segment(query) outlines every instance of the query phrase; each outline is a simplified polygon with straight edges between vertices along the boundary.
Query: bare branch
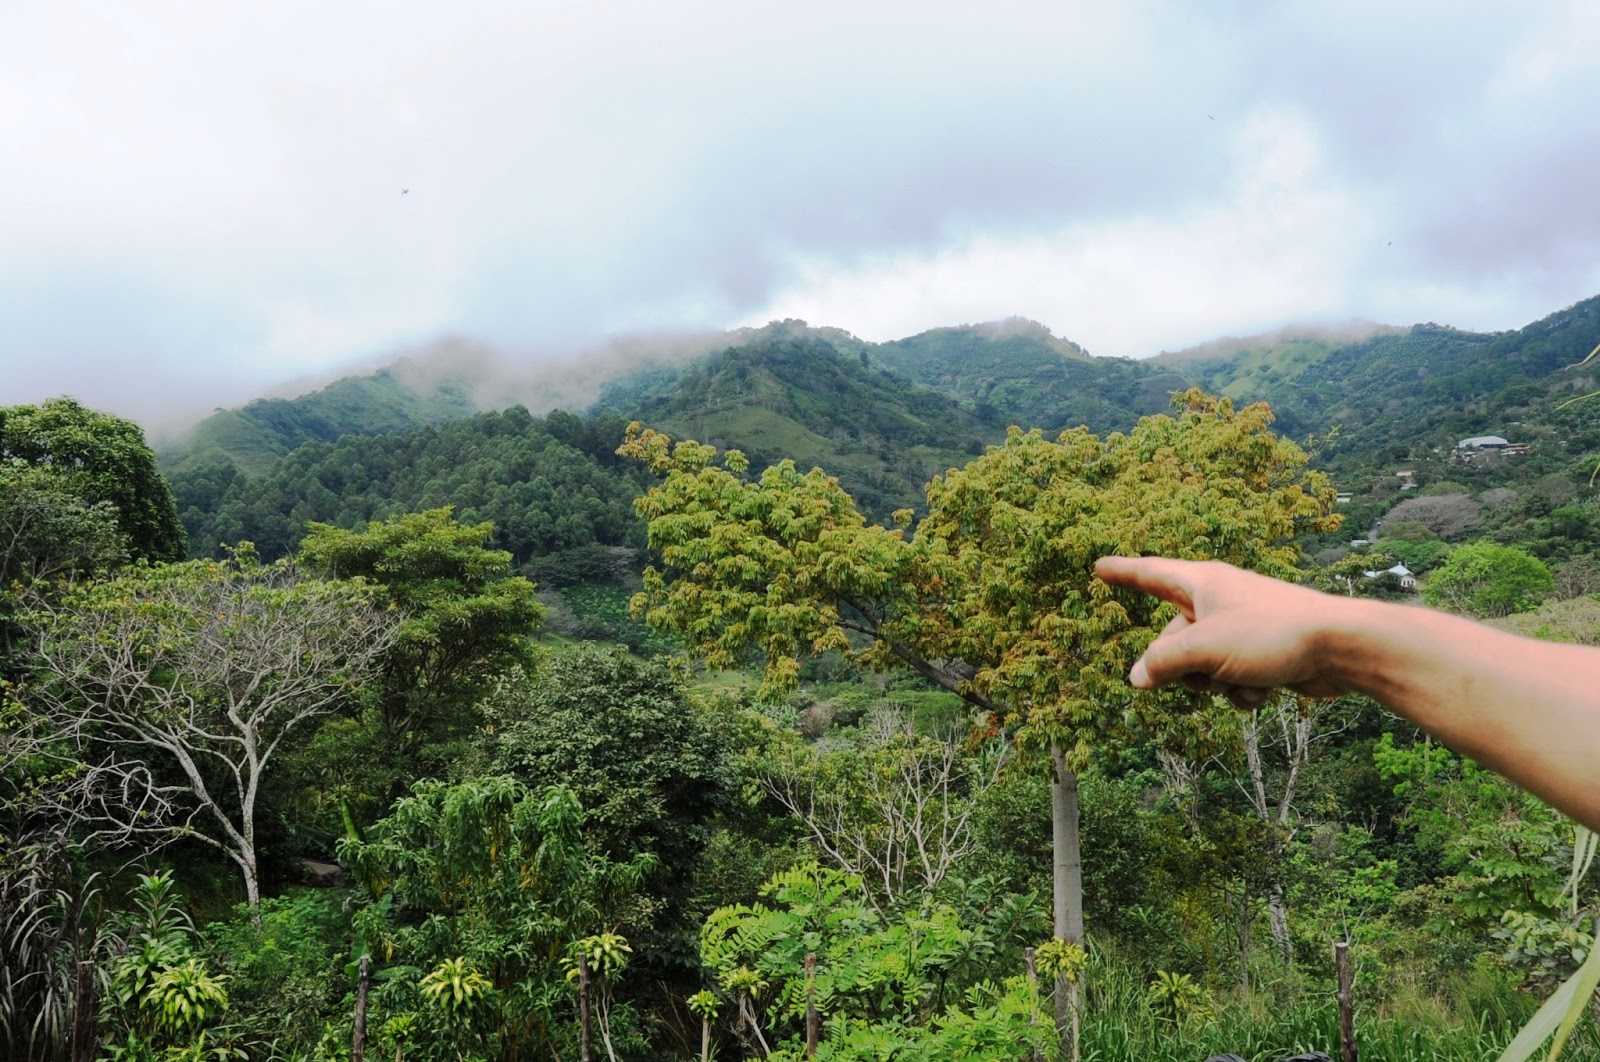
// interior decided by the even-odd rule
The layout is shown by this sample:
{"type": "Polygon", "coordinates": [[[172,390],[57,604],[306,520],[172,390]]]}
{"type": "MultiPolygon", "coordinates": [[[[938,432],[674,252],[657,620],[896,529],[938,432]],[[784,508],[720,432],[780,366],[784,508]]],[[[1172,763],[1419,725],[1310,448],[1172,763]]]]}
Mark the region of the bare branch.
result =
{"type": "Polygon", "coordinates": [[[822,854],[841,868],[862,878],[867,901],[881,910],[902,900],[911,889],[933,890],[977,844],[970,819],[982,794],[996,781],[1007,755],[997,744],[975,758],[964,754],[955,734],[937,740],[916,735],[901,711],[883,707],[870,714],[863,729],[864,747],[855,761],[837,774],[821,755],[808,751],[798,760],[761,776],[762,787],[805,824],[822,854]]]}
{"type": "Polygon", "coordinates": [[[47,753],[76,761],[36,795],[36,803],[64,816],[90,839],[114,847],[192,837],[221,849],[241,867],[250,903],[257,902],[255,812],[261,780],[284,742],[332,711],[373,668],[396,634],[397,618],[372,607],[357,586],[303,580],[287,564],[263,568],[197,562],[145,570],[83,590],[59,604],[36,601],[32,621],[38,644],[36,678],[23,690],[33,723],[1,756],[47,753]]]}

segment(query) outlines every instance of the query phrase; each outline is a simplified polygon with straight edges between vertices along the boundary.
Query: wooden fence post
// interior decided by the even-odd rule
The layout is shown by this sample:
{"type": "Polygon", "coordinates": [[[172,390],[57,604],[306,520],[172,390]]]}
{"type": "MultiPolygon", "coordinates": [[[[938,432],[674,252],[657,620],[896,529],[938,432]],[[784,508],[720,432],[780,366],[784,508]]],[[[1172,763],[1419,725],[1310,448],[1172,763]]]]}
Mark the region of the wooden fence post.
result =
{"type": "MultiPolygon", "coordinates": [[[[1030,1026],[1038,1026],[1038,979],[1035,948],[1030,946],[1025,949],[1024,955],[1026,976],[1030,994],[1031,1005],[1030,1026]]],[[[1043,1056],[1041,1046],[1036,1042],[1032,1051],[1032,1062],[1043,1062],[1043,1056]]]]}
{"type": "Polygon", "coordinates": [[[1337,996],[1342,1062],[1357,1062],[1357,1049],[1355,1037],[1353,1013],[1353,980],[1349,955],[1349,941],[1334,943],[1338,989],[1337,996]]]}
{"type": "Polygon", "coordinates": [[[94,1018],[96,997],[95,968],[93,961],[82,961],[77,964],[74,1006],[74,1020],[70,1051],[70,1059],[74,1062],[93,1062],[96,1052],[94,1029],[94,1018]]]}
{"type": "Polygon", "coordinates": [[[580,1021],[580,1062],[592,1062],[592,1045],[590,1015],[590,976],[588,963],[586,957],[580,953],[578,957],[580,1021]]]}
{"type": "Polygon", "coordinates": [[[807,998],[806,1019],[806,1056],[812,1059],[816,1057],[819,1039],[819,1018],[814,999],[816,964],[817,958],[815,953],[808,953],[804,960],[807,998]]]}
{"type": "Polygon", "coordinates": [[[352,1062],[364,1062],[366,1030],[366,1020],[370,974],[370,954],[363,954],[359,961],[352,1038],[352,1062]]]}

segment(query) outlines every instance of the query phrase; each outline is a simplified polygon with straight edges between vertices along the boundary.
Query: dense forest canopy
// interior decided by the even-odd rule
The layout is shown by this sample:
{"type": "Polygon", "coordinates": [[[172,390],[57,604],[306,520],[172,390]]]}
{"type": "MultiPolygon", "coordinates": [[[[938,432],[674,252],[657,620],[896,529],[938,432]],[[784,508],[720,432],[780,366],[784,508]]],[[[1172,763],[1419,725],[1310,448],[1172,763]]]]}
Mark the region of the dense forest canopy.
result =
{"type": "MultiPolygon", "coordinates": [[[[1285,696],[1245,714],[1193,695],[1134,696],[1121,675],[1165,614],[1094,581],[1089,566],[1104,551],[1216,554],[1330,591],[1445,607],[1540,638],[1599,643],[1600,525],[1596,299],[1512,332],[1485,336],[1434,326],[1242,340],[1145,363],[1097,358],[1029,321],[942,329],[884,345],[792,321],[743,332],[706,357],[616,381],[590,411],[473,410],[468,380],[420,396],[383,374],[219,415],[158,467],[136,426],[65,400],[0,410],[0,1029],[8,1058],[65,1059],[80,1015],[108,1058],[347,1059],[354,1038],[385,1059],[581,1057],[617,1058],[804,1058],[813,1007],[820,1059],[1064,1057],[1184,1061],[1227,1050],[1257,1060],[1336,1044],[1331,940],[1358,956],[1357,1026],[1367,1057],[1465,1060],[1492,1056],[1590,949],[1597,894],[1572,823],[1357,697],[1326,703],[1285,696]],[[1061,919],[1061,872],[1072,864],[1077,922],[1061,919]],[[1076,798],[1075,847],[1062,845],[1068,781],[1076,798]],[[78,969],[97,1002],[75,1013],[78,969]]],[[[1571,1056],[1600,1058],[1600,1036],[1580,1027],[1571,1056]]]]}

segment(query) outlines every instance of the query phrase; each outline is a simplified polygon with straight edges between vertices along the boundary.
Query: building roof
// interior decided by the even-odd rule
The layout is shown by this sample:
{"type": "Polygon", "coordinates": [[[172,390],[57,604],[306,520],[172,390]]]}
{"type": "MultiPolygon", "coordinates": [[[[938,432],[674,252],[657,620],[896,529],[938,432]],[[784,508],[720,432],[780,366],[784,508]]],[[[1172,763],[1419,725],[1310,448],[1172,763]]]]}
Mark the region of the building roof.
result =
{"type": "Polygon", "coordinates": [[[1484,436],[1474,437],[1461,440],[1457,445],[1457,449],[1488,447],[1500,447],[1512,445],[1505,439],[1499,436],[1488,435],[1484,436]]]}
{"type": "Polygon", "coordinates": [[[1366,571],[1364,574],[1369,578],[1376,578],[1383,574],[1393,574],[1399,577],[1413,576],[1413,573],[1402,563],[1398,563],[1385,571],[1366,571]]]}

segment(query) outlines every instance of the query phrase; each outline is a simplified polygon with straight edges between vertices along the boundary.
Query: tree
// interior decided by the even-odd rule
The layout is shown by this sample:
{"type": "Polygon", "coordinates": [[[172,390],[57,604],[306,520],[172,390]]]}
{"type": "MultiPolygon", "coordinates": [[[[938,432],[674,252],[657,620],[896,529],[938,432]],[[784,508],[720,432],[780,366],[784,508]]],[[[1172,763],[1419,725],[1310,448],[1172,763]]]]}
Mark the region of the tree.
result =
{"type": "MultiPolygon", "coordinates": [[[[695,888],[696,874],[716,816],[730,807],[737,787],[728,766],[729,740],[662,663],[639,660],[618,649],[583,646],[545,659],[529,672],[511,671],[484,700],[485,722],[492,731],[490,768],[532,787],[561,784],[575,793],[585,808],[587,835],[598,850],[617,860],[648,852],[657,860],[646,884],[664,910],[653,929],[665,937],[673,931],[695,888]]],[[[655,958],[663,958],[672,940],[642,939],[655,958]]]]}
{"type": "Polygon", "coordinates": [[[866,904],[862,883],[852,875],[810,864],[793,867],[774,876],[762,889],[769,902],[721,907],[707,918],[700,935],[702,958],[723,994],[737,1005],[739,1032],[748,1029],[768,1057],[793,1062],[806,1058],[804,1031],[808,1008],[813,1007],[828,1024],[828,1039],[822,1057],[848,1062],[882,1059],[1010,1059],[1044,1052],[1051,1029],[1039,1017],[1031,984],[996,961],[1010,952],[1004,928],[964,922],[954,907],[933,902],[885,913],[866,904]]]}
{"type": "Polygon", "coordinates": [[[0,667],[10,657],[17,634],[14,621],[22,590],[59,579],[102,574],[126,560],[125,538],[117,525],[117,511],[110,502],[90,502],[68,488],[62,477],[48,467],[38,467],[18,458],[0,462],[0,667]]]}
{"type": "Polygon", "coordinates": [[[1292,840],[1297,826],[1294,817],[1295,799],[1302,774],[1311,762],[1316,746],[1342,729],[1345,721],[1333,719],[1330,703],[1280,690],[1267,704],[1251,711],[1241,724],[1249,786],[1244,792],[1259,821],[1273,830],[1273,866],[1268,875],[1268,906],[1271,934],[1287,968],[1293,959],[1281,850],[1292,840]],[[1270,751],[1278,761],[1276,792],[1270,792],[1262,751],[1270,751]]]}
{"type": "Polygon", "coordinates": [[[369,885],[372,899],[355,916],[359,947],[393,964],[379,992],[378,1006],[392,1015],[410,1012],[426,1024],[424,1040],[455,1047],[465,1029],[422,1003],[430,980],[424,977],[421,994],[401,976],[432,967],[434,985],[446,963],[479,972],[495,994],[493,1011],[475,1017],[493,1025],[504,1058],[569,1058],[574,1013],[561,960],[583,939],[616,926],[656,859],[645,853],[619,863],[597,853],[586,832],[584,811],[572,790],[556,785],[534,791],[511,777],[494,776],[457,784],[422,780],[362,837],[346,838],[339,853],[369,885]]]}
{"type": "Polygon", "coordinates": [[[528,637],[544,614],[531,581],[511,573],[511,554],[486,547],[493,534],[492,524],[461,525],[447,507],[372,522],[360,533],[314,522],[301,545],[299,561],[309,569],[333,578],[361,577],[378,585],[380,596],[404,617],[383,661],[379,700],[381,718],[395,748],[414,750],[427,737],[452,728],[450,708],[465,705],[484,692],[495,674],[525,657],[528,637]]]}
{"type": "Polygon", "coordinates": [[[371,590],[357,583],[306,579],[288,563],[261,566],[247,550],[229,560],[136,567],[115,579],[76,587],[57,604],[42,602],[29,621],[38,638],[33,675],[21,697],[35,712],[30,748],[45,762],[63,762],[65,783],[45,789],[54,806],[91,840],[116,846],[191,837],[215,847],[238,866],[251,907],[260,901],[256,824],[262,782],[286,745],[351,696],[395,637],[395,618],[373,606],[371,590]]]}
{"type": "Polygon", "coordinates": [[[90,505],[105,501],[115,508],[118,527],[126,537],[126,547],[133,560],[178,561],[186,555],[185,539],[170,488],[157,469],[155,459],[138,425],[111,415],[86,409],[70,398],[57,398],[36,406],[0,407],[0,462],[19,459],[57,474],[63,487],[90,505]]]}
{"type": "Polygon", "coordinates": [[[831,861],[861,884],[866,898],[880,913],[930,895],[978,843],[971,819],[983,795],[997,779],[1006,757],[998,742],[990,742],[975,755],[953,734],[938,738],[916,734],[904,713],[886,705],[869,714],[858,747],[815,748],[795,738],[779,746],[758,777],[763,788],[807,827],[815,844],[831,861]]]}
{"type": "Polygon", "coordinates": [[[1542,561],[1516,548],[1484,542],[1462,545],[1431,575],[1424,588],[1424,600],[1432,606],[1447,608],[1481,618],[1504,616],[1534,608],[1555,587],[1551,574],[1542,561]]]}
{"type": "Polygon", "coordinates": [[[1455,548],[1442,541],[1413,540],[1386,537],[1379,542],[1381,547],[1414,572],[1419,574],[1428,572],[1439,566],[1455,548]]]}
{"type": "Polygon", "coordinates": [[[1490,625],[1524,637],[1594,646],[1600,646],[1600,599],[1593,595],[1566,599],[1552,598],[1533,610],[1495,618],[1488,621],[1490,625]]]}
{"type": "Polygon", "coordinates": [[[1166,711],[1195,704],[1192,695],[1135,693],[1125,682],[1127,668],[1173,613],[1143,595],[1113,591],[1093,575],[1094,560],[1108,553],[1153,553],[1229,561],[1276,575],[1292,572],[1295,534],[1335,527],[1334,492],[1321,474],[1304,472],[1305,454],[1270,432],[1271,414],[1263,404],[1236,411],[1232,403],[1191,392],[1178,399],[1178,415],[1144,418],[1130,434],[1100,439],[1081,427],[1050,441],[1038,432],[1010,431],[1005,444],[928,484],[928,514],[907,539],[912,513],[896,513],[898,527],[869,526],[836,480],[817,469],[802,475],[786,460],[748,481],[745,455],[731,450],[716,468],[714,449],[631,425],[622,450],[664,478],[636,503],[666,570],[649,569],[634,606],[655,626],[678,634],[689,653],[713,667],[737,666],[752,651],[764,657],[764,691],[773,694],[796,684],[800,656],[835,649],[870,667],[906,666],[985,711],[1016,735],[1024,752],[1048,758],[1053,777],[1056,933],[1069,942],[1082,936],[1081,861],[1078,852],[1077,774],[1106,739],[1140,723],[1160,731],[1166,711]]]}
{"type": "Polygon", "coordinates": [[[1392,525],[1419,523],[1442,539],[1452,539],[1482,524],[1481,505],[1465,494],[1441,495],[1407,498],[1388,512],[1380,522],[1380,537],[1388,535],[1392,525]]]}

